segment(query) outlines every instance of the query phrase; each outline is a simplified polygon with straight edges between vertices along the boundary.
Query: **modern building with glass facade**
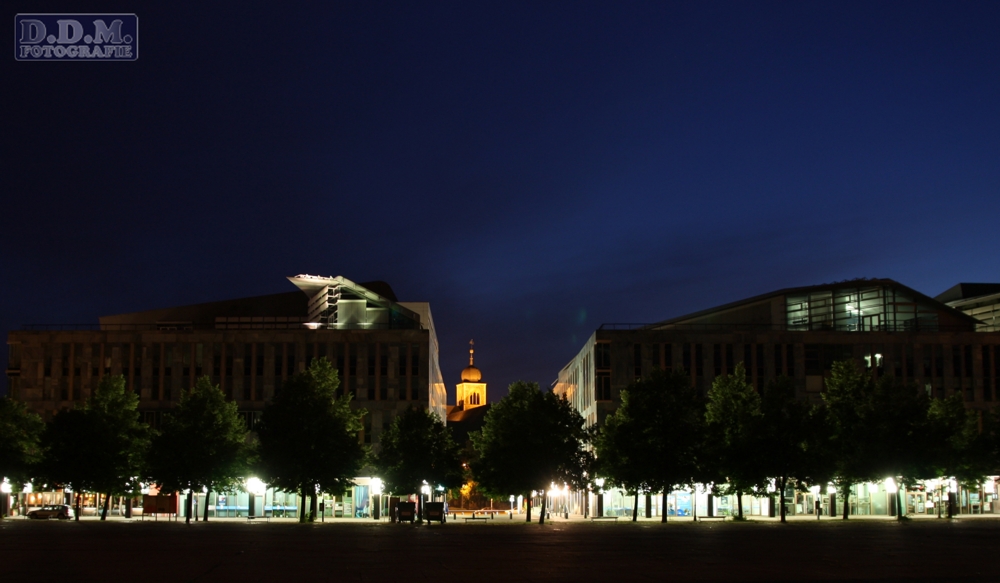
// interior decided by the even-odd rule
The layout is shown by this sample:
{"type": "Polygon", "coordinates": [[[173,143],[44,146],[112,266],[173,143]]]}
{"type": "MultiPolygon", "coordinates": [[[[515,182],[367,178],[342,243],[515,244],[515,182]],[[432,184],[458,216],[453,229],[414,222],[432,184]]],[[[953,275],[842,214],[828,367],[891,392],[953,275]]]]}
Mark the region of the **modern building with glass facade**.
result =
{"type": "Polygon", "coordinates": [[[1000,331],[1000,284],[978,283],[960,283],[934,298],[979,320],[977,331],[992,332],[1000,331]]]}
{"type": "MultiPolygon", "coordinates": [[[[163,413],[176,406],[182,390],[192,386],[196,379],[207,374],[237,404],[251,431],[267,403],[287,378],[304,370],[314,358],[327,357],[340,372],[341,392],[353,395],[352,407],[368,410],[360,440],[367,444],[377,444],[380,432],[401,412],[414,404],[435,411],[443,420],[446,415],[446,390],[439,367],[438,343],[428,302],[400,302],[385,282],[356,283],[343,277],[289,276],[298,291],[103,317],[94,327],[39,326],[9,333],[9,393],[48,420],[58,411],[81,405],[104,375],[124,375],[128,389],[140,395],[140,410],[147,423],[157,427],[163,413]]],[[[346,515],[356,515],[368,505],[367,480],[360,480],[356,493],[337,504],[346,515]]],[[[229,505],[245,513],[249,503],[246,492],[232,495],[233,501],[209,501],[222,514],[229,505]]],[[[270,492],[258,498],[257,505],[286,506],[270,492]]]]}
{"type": "MultiPolygon", "coordinates": [[[[621,390],[655,368],[685,373],[693,385],[707,391],[715,377],[733,372],[737,364],[744,363],[748,380],[759,389],[768,381],[782,375],[791,378],[800,399],[818,403],[834,361],[853,359],[867,367],[876,377],[888,375],[914,382],[938,398],[960,393],[968,408],[988,410],[1000,396],[1000,333],[987,329],[979,318],[889,279],[860,279],[824,285],[785,289],[652,324],[605,324],[594,332],[577,355],[560,371],[553,390],[567,398],[590,425],[599,425],[619,407],[621,390]]],[[[681,492],[669,505],[679,513],[697,503],[702,515],[730,502],[699,493],[681,492]]],[[[884,486],[872,485],[870,493],[864,485],[855,499],[858,513],[877,513],[884,508],[884,486]]],[[[812,507],[809,493],[791,493],[791,509],[812,507]]],[[[770,514],[766,499],[746,503],[752,513],[770,514]]],[[[969,493],[970,504],[982,510],[986,492],[969,493]]],[[[588,502],[578,500],[578,511],[597,512],[593,494],[588,502]]],[[[639,502],[653,514],[660,507],[658,499],[639,502]]],[[[924,511],[915,496],[910,504],[914,513],[924,511]]],[[[601,505],[605,509],[616,506],[611,494],[601,505]]]]}

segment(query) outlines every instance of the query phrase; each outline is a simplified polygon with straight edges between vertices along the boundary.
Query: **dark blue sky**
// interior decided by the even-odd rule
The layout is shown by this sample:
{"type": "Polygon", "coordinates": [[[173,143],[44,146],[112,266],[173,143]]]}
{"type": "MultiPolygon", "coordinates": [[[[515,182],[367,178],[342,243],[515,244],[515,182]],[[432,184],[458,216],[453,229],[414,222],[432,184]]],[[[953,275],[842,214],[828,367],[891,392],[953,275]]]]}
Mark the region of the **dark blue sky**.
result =
{"type": "MultiPolygon", "coordinates": [[[[997,224],[1000,205],[1000,2],[648,2],[515,2],[395,3],[362,2],[288,9],[252,2],[139,5],[95,2],[87,11],[139,14],[139,60],[131,63],[30,63],[0,57],[0,198],[0,329],[13,330],[26,323],[91,323],[100,315],[292,290],[284,276],[307,273],[389,281],[401,299],[431,302],[441,344],[441,363],[452,394],[472,337],[493,400],[519,377],[547,386],[601,322],[651,322],[784,287],[863,277],[890,277],[932,296],[960,281],[998,281],[997,224]]],[[[19,12],[82,12],[78,3],[7,5],[5,19],[19,12]]],[[[0,45],[13,52],[12,26],[0,26],[0,45]]]]}

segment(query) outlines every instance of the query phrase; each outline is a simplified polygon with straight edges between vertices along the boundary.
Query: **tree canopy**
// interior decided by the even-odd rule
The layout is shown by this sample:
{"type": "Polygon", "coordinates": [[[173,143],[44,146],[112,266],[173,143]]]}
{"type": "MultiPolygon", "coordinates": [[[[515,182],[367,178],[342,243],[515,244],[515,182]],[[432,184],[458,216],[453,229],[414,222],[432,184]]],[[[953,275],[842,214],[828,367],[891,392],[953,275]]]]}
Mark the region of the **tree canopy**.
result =
{"type": "MultiPolygon", "coordinates": [[[[585,485],[585,473],[591,462],[591,455],[585,448],[588,438],[583,419],[567,401],[553,393],[540,391],[537,383],[519,381],[510,385],[508,395],[493,405],[485,418],[481,431],[469,434],[480,457],[472,463],[472,469],[477,482],[487,491],[498,496],[521,494],[530,500],[531,491],[545,491],[553,484],[565,484],[580,488],[585,485]]],[[[540,521],[544,523],[544,501],[540,521]]],[[[531,521],[530,504],[527,519],[531,521]]]]}
{"type": "Polygon", "coordinates": [[[594,450],[596,457],[594,468],[596,475],[606,479],[606,486],[615,486],[634,496],[632,521],[637,521],[638,496],[641,492],[652,490],[654,474],[650,470],[648,462],[650,441],[646,426],[636,419],[633,390],[626,390],[621,393],[621,404],[614,414],[608,417],[602,427],[593,436],[594,450]]]}
{"type": "Polygon", "coordinates": [[[375,466],[388,491],[401,494],[418,493],[424,481],[432,487],[457,488],[463,484],[463,471],[459,447],[454,441],[448,428],[434,412],[417,407],[410,407],[397,417],[380,435],[379,451],[375,458],[375,466]]]}
{"type": "Polygon", "coordinates": [[[768,478],[760,458],[762,454],[762,415],[759,395],[754,388],[746,379],[744,363],[737,364],[733,373],[717,376],[708,392],[706,406],[707,440],[706,447],[711,453],[709,468],[717,475],[716,486],[723,492],[730,491],[737,496],[738,518],[743,520],[742,494],[761,490],[768,478]]]}
{"type": "MultiPolygon", "coordinates": [[[[258,429],[260,458],[263,471],[268,482],[287,491],[298,492],[310,499],[309,520],[315,519],[317,489],[333,493],[342,493],[353,485],[353,478],[359,474],[367,455],[366,448],[359,443],[358,432],[363,429],[362,418],[367,413],[364,409],[352,410],[350,406],[351,395],[338,395],[339,380],[337,372],[326,358],[314,359],[308,370],[289,379],[274,398],[265,408],[258,429]]],[[[300,518],[305,519],[305,512],[300,512],[300,518]]]]}
{"type": "MultiPolygon", "coordinates": [[[[648,375],[632,383],[622,394],[622,404],[613,417],[613,431],[620,433],[609,442],[603,436],[596,438],[604,451],[598,451],[598,456],[618,456],[628,459],[638,460],[641,451],[645,451],[641,477],[621,475],[617,478],[647,485],[651,490],[663,492],[661,521],[667,521],[668,508],[667,495],[679,487],[692,484],[701,474],[699,470],[706,462],[703,450],[705,423],[705,403],[701,391],[692,386],[690,377],[679,372],[669,373],[655,369],[648,375]],[[635,443],[628,442],[630,438],[638,439],[635,443]]],[[[598,462],[597,467],[615,473],[623,460],[615,461],[613,457],[610,462],[598,462]]]]}
{"type": "Polygon", "coordinates": [[[41,439],[45,426],[40,416],[28,410],[25,404],[7,397],[0,397],[0,480],[6,477],[14,487],[19,488],[30,481],[34,468],[42,459],[41,439]]]}
{"type": "Polygon", "coordinates": [[[246,477],[252,449],[247,442],[247,428],[239,415],[236,402],[227,402],[220,388],[212,383],[208,377],[200,377],[191,389],[183,391],[177,407],[164,417],[160,434],[153,439],[149,463],[149,475],[167,491],[188,490],[186,518],[190,521],[192,492],[206,487],[209,491],[227,490],[236,485],[240,478],[246,477]]]}
{"type": "Polygon", "coordinates": [[[150,445],[151,429],[138,418],[138,395],[126,389],[125,378],[120,375],[108,375],[103,377],[83,408],[58,413],[47,429],[43,441],[47,450],[42,472],[51,482],[72,486],[74,490],[98,492],[106,494],[101,519],[106,519],[110,495],[131,495],[139,491],[139,479],[145,475],[146,456],[150,445]]]}
{"type": "Polygon", "coordinates": [[[758,440],[761,454],[758,459],[763,474],[775,480],[777,490],[780,494],[777,499],[779,505],[778,512],[782,523],[786,521],[786,510],[782,498],[788,481],[794,478],[807,481],[818,479],[825,485],[830,476],[820,468],[829,468],[828,460],[822,456],[821,442],[813,438],[825,439],[825,430],[811,431],[823,417],[814,413],[814,408],[796,398],[794,386],[790,378],[783,376],[766,383],[760,399],[761,422],[758,440]]]}

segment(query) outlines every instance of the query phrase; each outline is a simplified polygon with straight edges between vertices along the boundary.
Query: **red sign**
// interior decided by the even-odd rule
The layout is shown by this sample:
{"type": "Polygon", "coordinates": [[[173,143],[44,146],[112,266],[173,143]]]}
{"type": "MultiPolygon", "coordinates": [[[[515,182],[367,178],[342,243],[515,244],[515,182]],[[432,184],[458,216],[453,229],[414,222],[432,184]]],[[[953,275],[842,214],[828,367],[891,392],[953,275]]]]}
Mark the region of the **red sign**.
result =
{"type": "Polygon", "coordinates": [[[176,493],[164,495],[143,495],[143,514],[176,514],[178,509],[176,493]]]}

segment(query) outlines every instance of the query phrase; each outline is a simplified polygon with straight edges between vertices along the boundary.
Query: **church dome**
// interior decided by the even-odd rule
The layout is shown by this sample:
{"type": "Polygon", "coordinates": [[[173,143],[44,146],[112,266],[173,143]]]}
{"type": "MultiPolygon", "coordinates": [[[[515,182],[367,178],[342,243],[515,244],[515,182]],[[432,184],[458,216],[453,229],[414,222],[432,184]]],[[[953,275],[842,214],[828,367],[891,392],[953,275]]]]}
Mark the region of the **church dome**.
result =
{"type": "Polygon", "coordinates": [[[482,377],[481,371],[476,367],[471,364],[461,371],[461,378],[462,382],[479,382],[482,377]]]}

